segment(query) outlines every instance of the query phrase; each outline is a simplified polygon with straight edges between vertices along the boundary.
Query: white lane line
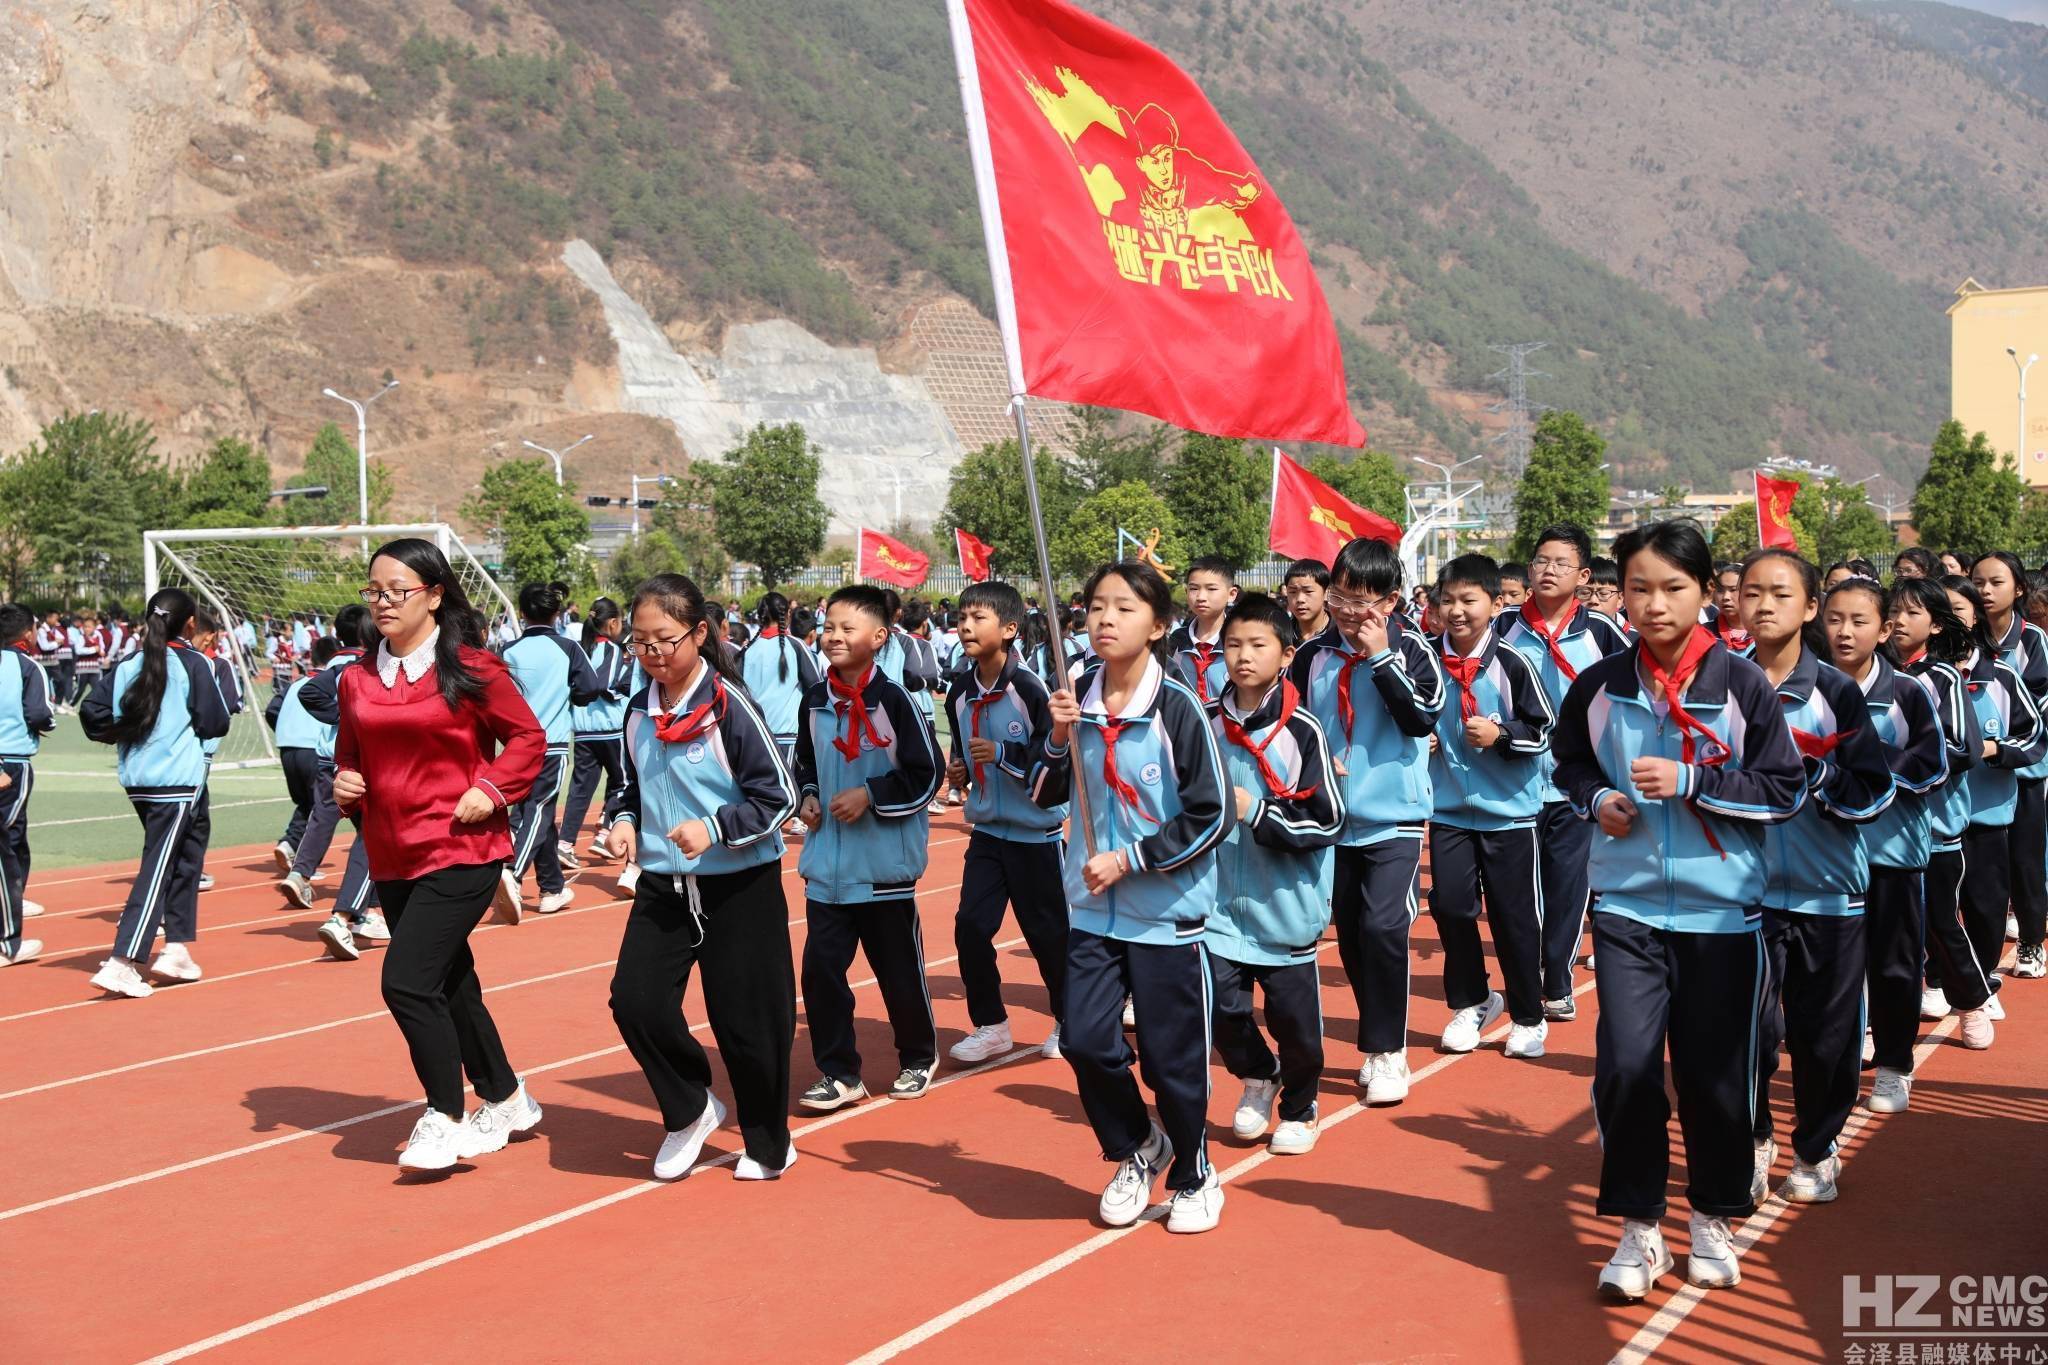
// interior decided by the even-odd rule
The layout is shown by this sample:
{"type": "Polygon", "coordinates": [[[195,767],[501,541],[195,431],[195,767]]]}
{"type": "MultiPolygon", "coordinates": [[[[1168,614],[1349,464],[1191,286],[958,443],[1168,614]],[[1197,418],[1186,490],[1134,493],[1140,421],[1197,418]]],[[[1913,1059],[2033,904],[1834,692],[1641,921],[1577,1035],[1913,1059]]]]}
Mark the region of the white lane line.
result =
{"type": "MultiPolygon", "coordinates": [[[[54,820],[31,821],[29,828],[31,832],[50,828],[116,821],[132,821],[137,818],[131,813],[126,814],[79,817],[54,820]]],[[[290,797],[276,797],[212,803],[210,808],[214,811],[261,805],[289,803],[290,797]]]]}

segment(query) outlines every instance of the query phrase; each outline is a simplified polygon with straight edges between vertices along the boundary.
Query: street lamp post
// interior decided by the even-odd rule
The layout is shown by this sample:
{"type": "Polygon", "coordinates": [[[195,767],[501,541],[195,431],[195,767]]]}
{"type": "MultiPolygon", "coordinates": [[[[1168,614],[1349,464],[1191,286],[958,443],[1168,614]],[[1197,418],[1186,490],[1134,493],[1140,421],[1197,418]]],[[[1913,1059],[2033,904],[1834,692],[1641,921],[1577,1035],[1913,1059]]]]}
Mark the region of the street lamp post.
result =
{"type": "Polygon", "coordinates": [[[630,476],[632,487],[632,510],[633,514],[631,535],[636,541],[641,533],[641,506],[640,489],[642,484],[651,484],[658,488],[664,488],[671,480],[671,476],[660,474],[653,476],[643,476],[635,474],[630,476]]]}
{"type": "Polygon", "coordinates": [[[2018,440],[2015,453],[2016,465],[2024,481],[2026,477],[2026,421],[2025,417],[2026,399],[2026,383],[2028,370],[2039,358],[2038,354],[2030,353],[2024,362],[2021,361],[2015,348],[2008,346],[2005,351],[2014,361],[2019,376],[2018,399],[2018,440]]]}
{"type": "MultiPolygon", "coordinates": [[[[397,379],[389,379],[381,389],[366,399],[358,401],[344,396],[331,387],[323,389],[323,395],[346,404],[355,412],[358,428],[359,524],[367,526],[369,522],[367,483],[367,409],[380,398],[398,386],[397,379]]],[[[364,550],[366,558],[369,552],[369,541],[365,535],[364,550]]]]}
{"type": "Polygon", "coordinates": [[[564,482],[564,474],[563,459],[565,455],[594,438],[594,434],[586,434],[574,443],[558,451],[538,444],[530,440],[523,440],[522,445],[548,455],[553,463],[556,483],[560,487],[564,482]]]}
{"type": "MultiPolygon", "coordinates": [[[[1452,481],[1457,471],[1470,465],[1483,462],[1485,457],[1472,457],[1448,466],[1422,457],[1410,456],[1412,462],[1430,467],[1442,474],[1443,488],[1440,504],[1444,509],[1447,520],[1452,501],[1452,481]]],[[[1453,542],[1454,532],[1446,528],[1439,533],[1438,556],[1440,560],[1447,558],[1446,552],[1453,542]]]]}

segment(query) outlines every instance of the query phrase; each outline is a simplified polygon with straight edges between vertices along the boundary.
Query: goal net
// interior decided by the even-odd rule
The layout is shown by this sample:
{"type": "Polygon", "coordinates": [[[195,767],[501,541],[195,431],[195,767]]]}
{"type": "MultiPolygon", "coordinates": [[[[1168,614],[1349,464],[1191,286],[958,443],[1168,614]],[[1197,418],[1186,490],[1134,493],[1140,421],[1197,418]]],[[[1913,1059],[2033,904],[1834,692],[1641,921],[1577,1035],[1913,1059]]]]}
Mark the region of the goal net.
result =
{"type": "Polygon", "coordinates": [[[162,586],[182,587],[225,626],[222,649],[241,681],[246,705],[217,754],[215,767],[248,767],[277,761],[274,738],[262,716],[274,690],[311,665],[306,657],[280,664],[284,646],[330,631],[337,611],[358,600],[367,570],[365,553],[385,541],[410,536],[434,541],[448,558],[471,601],[495,624],[515,610],[507,594],[444,523],[358,527],[263,527],[149,531],[144,534],[146,591],[152,595],[162,586]]]}

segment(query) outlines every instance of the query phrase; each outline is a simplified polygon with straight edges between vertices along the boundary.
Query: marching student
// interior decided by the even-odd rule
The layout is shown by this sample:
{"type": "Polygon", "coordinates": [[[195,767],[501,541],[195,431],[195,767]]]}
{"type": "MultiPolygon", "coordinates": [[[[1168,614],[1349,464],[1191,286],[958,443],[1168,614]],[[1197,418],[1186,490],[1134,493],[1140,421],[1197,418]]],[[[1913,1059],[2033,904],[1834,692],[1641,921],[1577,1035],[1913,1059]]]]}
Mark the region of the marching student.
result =
{"type": "Polygon", "coordinates": [[[1599,823],[1589,858],[1599,1003],[1593,1099],[1603,1144],[1598,1213],[1624,1220],[1617,1248],[1598,1280],[1603,1293],[1639,1300],[1674,1263],[1661,1233],[1670,1160],[1665,1057],[1668,1044],[1686,1154],[1691,1222],[1690,1282],[1701,1287],[1731,1286],[1741,1279],[1727,1221],[1754,1211],[1751,1129],[1756,1077],[1753,1037],[1764,980],[1761,902],[1766,882],[1763,824],[1794,815],[1806,797],[1805,769],[1768,679],[1701,624],[1701,607],[1715,580],[1711,552],[1696,523],[1678,518],[1626,532],[1615,545],[1638,643],[1585,669],[1567,695],[1553,738],[1558,782],[1584,817],[1599,823]]]}
{"type": "Polygon", "coordinates": [[[1749,639],[1741,615],[1741,596],[1742,566],[1738,563],[1724,562],[1716,565],[1713,603],[1705,610],[1703,621],[1726,646],[1737,652],[1747,650],[1749,639]]]}
{"type": "Polygon", "coordinates": [[[1300,559],[1288,564],[1282,580],[1282,597],[1295,623],[1297,641],[1304,642],[1318,637],[1329,627],[1330,621],[1325,602],[1330,580],[1330,568],[1319,560],[1300,559]]]}
{"type": "Polygon", "coordinates": [[[102,679],[79,713],[88,739],[118,745],[117,774],[144,828],[144,855],[117,926],[113,952],[90,982],[109,994],[143,999],[153,992],[140,969],[161,927],[167,944],[150,971],[166,980],[197,979],[187,945],[197,937],[197,901],[204,848],[195,830],[196,807],[204,792],[207,770],[206,742],[226,736],[232,719],[211,662],[188,643],[197,625],[195,603],[182,589],[166,588],[149,598],[139,651],[102,679]]]}
{"type": "Polygon", "coordinates": [[[549,738],[545,762],[528,795],[512,813],[513,849],[511,859],[502,870],[494,907],[496,921],[516,926],[522,918],[522,877],[531,863],[539,889],[538,913],[556,913],[569,906],[574,894],[568,889],[558,848],[556,804],[574,733],[572,707],[589,705],[604,696],[605,686],[581,648],[554,628],[562,599],[552,584],[531,583],[521,589],[518,603],[524,626],[520,637],[502,651],[505,664],[549,738]]]}
{"type": "Polygon", "coordinates": [[[406,1040],[427,1104],[398,1160],[405,1170],[437,1170],[504,1148],[511,1134],[537,1126],[542,1111],[510,1064],[484,1000],[468,939],[491,905],[510,846],[509,810],[526,797],[545,760],[549,740],[503,661],[483,648],[483,623],[439,549],[426,540],[406,538],[386,543],[373,554],[365,597],[381,640],[376,652],[339,671],[335,799],[355,819],[392,933],[381,967],[382,998],[406,1040]],[[464,1074],[475,1088],[480,1104],[465,1119],[464,1074]]]}
{"type": "MultiPolygon", "coordinates": [[[[821,678],[815,658],[800,638],[792,638],[790,603],[784,595],[772,591],[764,595],[755,609],[759,633],[740,657],[740,674],[770,727],[786,766],[793,763],[803,697],[821,678]]],[[[803,831],[802,823],[791,818],[783,833],[794,838],[803,831]]]]}
{"type": "Polygon", "coordinates": [[[580,626],[580,647],[602,689],[596,700],[572,706],[573,766],[557,844],[557,856],[566,868],[578,865],[576,847],[590,807],[597,796],[600,777],[606,792],[594,852],[610,854],[604,832],[610,823],[602,814],[613,809],[625,779],[622,734],[627,701],[636,690],[634,660],[619,644],[625,625],[618,604],[608,596],[595,599],[580,626]]]}
{"type": "Polygon", "coordinates": [[[1127,561],[1099,567],[1086,586],[1089,633],[1099,657],[1074,687],[1054,693],[1040,804],[1064,803],[1075,780],[1086,782],[1089,839],[1069,841],[1063,872],[1070,916],[1062,1045],[1101,1153],[1118,1167],[1098,1203],[1099,1216],[1110,1226],[1127,1226],[1143,1215],[1162,1170],[1172,1194],[1167,1230],[1195,1234],[1215,1227],[1225,1198],[1205,1145],[1211,1037],[1211,980],[1203,934],[1218,901],[1217,847],[1234,820],[1215,738],[1200,702],[1159,657],[1173,607],[1168,584],[1151,566],[1127,561]],[[1158,1107],[1154,1123],[1131,1069],[1134,1058],[1121,1021],[1126,997],[1135,1002],[1138,1061],[1158,1107]]]}
{"type": "Polygon", "coordinates": [[[1169,656],[1182,680],[1205,706],[1220,695],[1227,681],[1221,651],[1222,620],[1239,593],[1232,568],[1227,561],[1214,555],[1193,558],[1182,577],[1189,613],[1168,637],[1169,656]]]}
{"type": "MultiPolygon", "coordinates": [[[[292,810],[272,855],[280,868],[289,876],[298,849],[312,825],[315,810],[321,805],[319,781],[321,740],[327,740],[326,756],[331,763],[331,734],[308,714],[299,698],[310,678],[294,682],[290,688],[274,692],[263,716],[273,735],[292,810]]],[[[317,671],[329,668],[340,649],[339,639],[323,636],[315,641],[311,657],[317,671]]]]}
{"type": "MultiPolygon", "coordinates": [[[[2019,771],[2014,818],[2008,829],[2011,910],[2007,922],[2007,937],[2017,938],[2016,960],[2011,975],[2017,979],[2041,979],[2048,971],[2043,952],[2043,937],[2048,934],[2048,757],[2019,771]]],[[[2026,590],[2026,572],[2017,556],[2008,551],[1990,551],[1972,565],[1971,580],[1985,604],[1987,625],[2000,659],[2020,678],[2037,710],[2048,714],[2048,632],[2026,619],[2020,609],[2026,590]]]]}
{"type": "Polygon", "coordinates": [[[1369,1104],[1395,1104],[1405,1099],[1410,1084],[1406,1050],[1411,927],[1419,908],[1417,885],[1424,827],[1433,806],[1426,744],[1445,705],[1445,685],[1438,653],[1397,616],[1403,571],[1394,546],[1357,538],[1339,552],[1326,602],[1333,621],[1328,632],[1300,648],[1292,666],[1293,682],[1331,741],[1334,771],[1344,784],[1345,830],[1335,856],[1333,914],[1342,962],[1359,1010],[1358,1043],[1366,1057],[1358,1078],[1369,1104]]]}
{"type": "Polygon", "coordinates": [[[1529,595],[1529,579],[1527,566],[1516,561],[1500,565],[1500,579],[1501,583],[1500,604],[1503,612],[1516,612],[1529,595]]]}
{"type": "Polygon", "coordinates": [[[936,1034],[925,977],[922,932],[913,894],[928,862],[929,807],[942,776],[935,739],[912,695],[882,671],[877,658],[892,639],[888,599],[880,588],[849,585],[828,598],[822,639],[830,670],[804,696],[799,718],[795,775],[802,798],[799,815],[808,829],[797,868],[806,883],[806,940],[800,977],[818,1078],[797,1101],[809,1110],[832,1111],[867,1098],[854,1028],[854,996],[845,978],[857,948],[864,952],[880,989],[894,1035],[900,1069],[888,1092],[895,1099],[917,1099],[929,1089],[937,1065],[936,1034]]]}
{"type": "Polygon", "coordinates": [[[1920,546],[1914,546],[1899,552],[1895,557],[1893,567],[1894,579],[1917,578],[1938,579],[1944,571],[1932,551],[1920,546]]]}
{"type": "MultiPolygon", "coordinates": [[[[1948,749],[1936,694],[1929,682],[1898,670],[1883,650],[1888,637],[1884,590],[1873,576],[1856,573],[1841,580],[1825,597],[1821,623],[1835,665],[1862,690],[1873,730],[1883,747],[1894,785],[1894,800],[1861,832],[1870,862],[1865,907],[1865,995],[1876,1070],[1867,1104],[1873,1112],[1897,1112],[1908,1107],[1919,1009],[1924,927],[1921,886],[1932,850],[1934,823],[1929,797],[1950,777],[1948,749]]],[[[1955,678],[1947,706],[1964,707],[1960,680],[1955,678]]]]}
{"type": "Polygon", "coordinates": [[[790,1068],[796,1021],[796,993],[780,867],[780,828],[796,808],[797,794],[770,727],[724,652],[706,648],[713,638],[700,588],[682,575],[662,574],[643,582],[631,600],[631,649],[651,679],[630,701],[623,719],[625,782],[609,843],[641,867],[610,990],[610,1008],[619,1031],[654,1092],[666,1132],[652,1169],[659,1180],[686,1176],[727,1110],[711,1092],[712,1067],[681,1013],[692,970],[702,965],[706,1015],[732,1088],[745,1150],[734,1177],[747,1180],[776,1179],[797,1160],[788,1125],[790,1068]]]}
{"type": "Polygon", "coordinates": [[[49,682],[33,652],[35,620],[28,610],[11,604],[0,607],[0,967],[31,961],[40,954],[42,942],[23,937],[26,883],[31,869],[28,810],[34,784],[33,762],[42,737],[56,729],[49,682]]]}
{"type": "Polygon", "coordinates": [[[1345,826],[1341,783],[1332,770],[1328,741],[1286,674],[1296,651],[1295,617],[1264,594],[1245,594],[1230,608],[1223,631],[1228,687],[1209,708],[1237,818],[1217,850],[1218,902],[1204,935],[1213,985],[1213,1028],[1216,1051],[1245,1087],[1233,1115],[1233,1136],[1250,1142],[1273,1130],[1268,1150],[1277,1155],[1306,1154],[1318,1136],[1317,1089],[1324,1057],[1317,945],[1329,920],[1334,877],[1334,847],[1345,826]],[[1264,1018],[1278,1048],[1269,1045],[1254,1019],[1254,986],[1264,997],[1264,1018]]]}
{"type": "Polygon", "coordinates": [[[1794,1164],[1780,1192],[1789,1202],[1822,1203],[1836,1199],[1840,1167],[1835,1142],[1858,1098],[1867,946],[1864,906],[1871,878],[1863,828],[1890,807],[1895,791],[1881,736],[1872,722],[1865,694],[1852,678],[1823,659],[1828,644],[1817,622],[1821,601],[1820,578],[1812,563],[1783,548],[1752,552],[1743,563],[1740,615],[1754,646],[1751,658],[1774,686],[1804,765],[1807,798],[1794,817],[1765,828],[1764,946],[1766,976],[1758,1025],[1753,1198],[1766,1198],[1777,1151],[1768,1096],[1782,1041],[1792,1060],[1794,1164]]]}
{"type": "Polygon", "coordinates": [[[75,679],[72,691],[64,699],[67,706],[75,709],[98,681],[103,669],[103,653],[96,617],[87,611],[66,627],[66,637],[73,656],[75,679]]]}
{"type": "MultiPolygon", "coordinates": [[[[314,901],[312,882],[326,855],[341,813],[333,798],[335,732],[340,717],[339,686],[347,666],[362,659],[381,640],[369,608],[358,601],[337,611],[333,625],[340,648],[326,669],[312,672],[297,691],[297,703],[319,730],[315,738],[317,766],[315,807],[305,835],[299,840],[280,888],[292,902],[310,910],[314,901]]],[[[390,942],[391,932],[378,907],[377,890],[370,877],[367,846],[359,833],[350,846],[333,911],[317,932],[331,955],[339,960],[356,960],[363,942],[373,946],[390,942]]]]}
{"type": "Polygon", "coordinates": [[[1542,808],[1543,764],[1556,715],[1527,658],[1500,640],[1492,625],[1500,586],[1496,563],[1484,555],[1462,555],[1447,564],[1437,582],[1444,633],[1435,641],[1450,691],[1431,740],[1429,768],[1433,798],[1429,843],[1432,880],[1429,909],[1442,945],[1445,1003],[1452,1013],[1440,1040],[1444,1052],[1471,1052],[1503,1009],[1503,993],[1490,991],[1478,924],[1482,896],[1512,1025],[1503,1049],[1507,1057],[1542,1058],[1548,1034],[1543,992],[1545,916],[1537,821],[1542,808]]]}
{"type": "MultiPolygon", "coordinates": [[[[207,658],[231,718],[246,710],[246,699],[239,676],[227,651],[232,647],[219,621],[203,608],[198,614],[191,644],[207,658]]],[[[202,868],[197,884],[199,892],[213,889],[215,879],[203,870],[204,855],[210,846],[211,827],[210,804],[210,768],[225,736],[206,739],[202,746],[207,762],[208,780],[201,789],[193,811],[192,838],[196,844],[202,868]]],[[[200,980],[200,969],[191,961],[184,945],[168,938],[167,947],[151,970],[161,977],[187,982],[200,980]]]]}
{"type": "Polygon", "coordinates": [[[56,709],[59,714],[70,714],[75,708],[71,700],[74,692],[74,661],[70,641],[70,623],[53,610],[48,613],[42,626],[37,630],[37,642],[44,668],[52,678],[55,686],[56,709]]]}
{"type": "Polygon", "coordinates": [[[2041,866],[2015,870],[2010,859],[2011,828],[2018,812],[2021,771],[2038,762],[2048,750],[2048,729],[2023,678],[1999,657],[1983,598],[1969,579],[1950,574],[1938,581],[1970,639],[1972,651],[1959,665],[1982,732],[1982,761],[1966,775],[1971,811],[1963,839],[1964,871],[1961,889],[1962,916],[1978,964],[1993,992],[1986,1006],[1991,1021],[2004,1017],[1997,995],[2003,980],[1998,969],[2008,908],[2014,898],[2014,872],[2033,880],[2048,876],[2041,866]]]}
{"type": "MultiPolygon", "coordinates": [[[[1629,639],[1613,620],[1579,599],[1578,592],[1591,581],[1592,545],[1586,532],[1574,524],[1557,524],[1543,528],[1528,567],[1529,596],[1514,613],[1504,613],[1498,623],[1503,641],[1529,661],[1555,716],[1575,678],[1601,659],[1630,649],[1629,639]]],[[[1595,826],[1578,815],[1554,779],[1555,757],[1548,750],[1540,757],[1542,806],[1537,821],[1543,921],[1542,1010],[1547,1022],[1572,1021],[1577,1015],[1573,975],[1589,905],[1587,861],[1595,826]]]]}
{"type": "Polygon", "coordinates": [[[1595,555],[1589,562],[1590,572],[1587,586],[1582,599],[1610,622],[1626,631],[1628,626],[1624,605],[1619,566],[1615,560],[1595,555]]]}
{"type": "Polygon", "coordinates": [[[1025,615],[1023,599],[1011,584],[992,581],[968,585],[960,599],[957,630],[965,661],[945,691],[951,742],[948,781],[970,793],[965,811],[970,834],[955,925],[955,947],[973,1031],[948,1051],[955,1060],[972,1064],[1009,1052],[1014,1046],[994,944],[1007,905],[1012,907],[1046,989],[1053,1024],[1042,1050],[1059,1057],[1068,937],[1068,910],[1061,880],[1065,805],[1043,806],[1034,798],[1045,775],[1042,753],[1051,727],[1047,686],[1021,664],[1014,645],[1025,615]]]}

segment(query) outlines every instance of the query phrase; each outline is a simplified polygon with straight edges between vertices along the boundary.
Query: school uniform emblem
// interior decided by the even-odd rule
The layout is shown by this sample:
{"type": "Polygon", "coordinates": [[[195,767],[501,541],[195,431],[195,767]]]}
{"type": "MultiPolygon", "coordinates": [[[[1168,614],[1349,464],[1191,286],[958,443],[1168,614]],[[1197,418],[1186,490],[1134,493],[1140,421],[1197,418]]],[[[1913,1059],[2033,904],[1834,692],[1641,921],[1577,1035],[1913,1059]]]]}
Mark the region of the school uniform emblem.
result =
{"type": "Polygon", "coordinates": [[[1144,765],[1140,773],[1141,780],[1148,786],[1159,786],[1162,776],[1162,770],[1160,764],[1153,762],[1144,765]]]}
{"type": "Polygon", "coordinates": [[[1009,722],[1008,731],[1011,737],[1017,739],[1023,738],[1026,732],[1022,721],[1014,719],[1009,722]]]}
{"type": "Polygon", "coordinates": [[[685,758],[689,763],[696,764],[703,762],[706,753],[705,746],[702,741],[690,743],[685,751],[685,758]]]}

